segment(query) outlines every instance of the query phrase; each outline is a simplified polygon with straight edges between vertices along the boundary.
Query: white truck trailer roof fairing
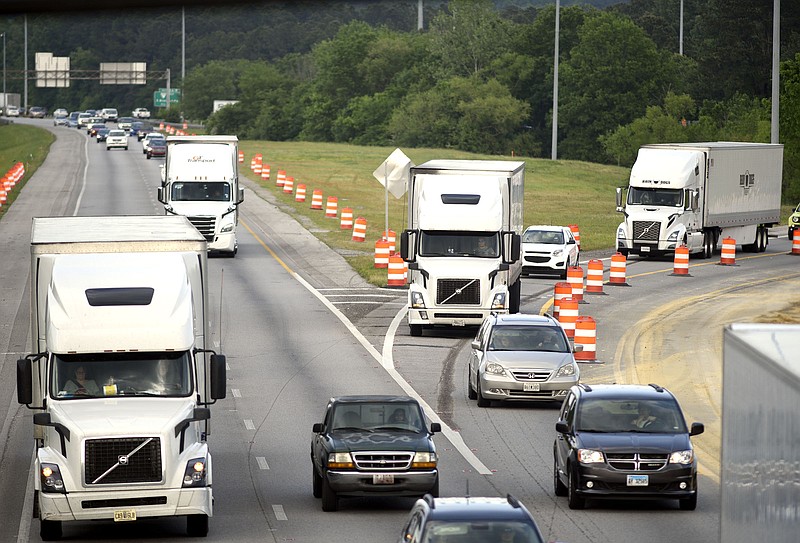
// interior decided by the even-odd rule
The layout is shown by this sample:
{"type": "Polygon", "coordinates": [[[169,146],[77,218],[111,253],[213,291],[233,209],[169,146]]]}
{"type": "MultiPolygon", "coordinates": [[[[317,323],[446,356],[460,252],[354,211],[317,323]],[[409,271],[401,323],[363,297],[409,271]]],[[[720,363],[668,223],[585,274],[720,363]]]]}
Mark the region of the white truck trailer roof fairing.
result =
{"type": "Polygon", "coordinates": [[[662,187],[676,189],[681,189],[690,184],[690,179],[694,178],[696,169],[703,159],[702,154],[696,151],[678,150],[656,150],[649,148],[640,148],[630,175],[630,186],[647,188],[662,187]]]}
{"type": "Polygon", "coordinates": [[[502,229],[503,202],[500,196],[506,182],[505,178],[489,177],[472,178],[461,175],[429,175],[421,174],[416,177],[416,183],[420,186],[419,229],[426,230],[498,231],[502,229]],[[450,193],[476,195],[475,203],[447,203],[447,198],[442,196],[450,193]]]}
{"type": "Polygon", "coordinates": [[[202,146],[193,144],[189,142],[175,142],[168,140],[169,148],[167,158],[166,171],[167,181],[232,181],[236,171],[236,164],[232,162],[231,143],[203,142],[202,146]]]}
{"type": "Polygon", "coordinates": [[[184,250],[181,246],[186,245],[186,250],[196,250],[199,243],[205,244],[205,239],[185,217],[163,216],[113,216],[109,217],[59,217],[55,218],[41,217],[33,219],[31,241],[33,254],[48,253],[79,253],[86,252],[86,244],[91,244],[91,253],[119,252],[119,242],[130,242],[125,252],[154,251],[169,251],[184,250]],[[114,242],[113,246],[104,244],[114,242]]]}

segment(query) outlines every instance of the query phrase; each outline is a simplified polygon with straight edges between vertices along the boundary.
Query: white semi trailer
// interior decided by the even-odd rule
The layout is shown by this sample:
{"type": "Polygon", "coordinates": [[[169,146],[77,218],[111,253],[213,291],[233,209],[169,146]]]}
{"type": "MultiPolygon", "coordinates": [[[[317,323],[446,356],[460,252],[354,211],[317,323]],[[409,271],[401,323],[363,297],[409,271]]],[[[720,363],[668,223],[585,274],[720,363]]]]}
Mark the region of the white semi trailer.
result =
{"type": "Polygon", "coordinates": [[[780,223],[783,145],[773,144],[730,142],[658,144],[641,146],[632,169],[625,199],[622,187],[617,189],[616,210],[624,214],[624,220],[618,227],[616,235],[616,250],[623,254],[653,255],[671,253],[680,245],[685,244],[691,253],[701,253],[704,258],[711,258],[720,239],[731,237],[748,252],[764,252],[768,244],[768,228],[780,223]]]}
{"type": "Polygon", "coordinates": [[[723,331],[722,427],[721,456],[721,543],[750,543],[756,541],[775,543],[793,543],[797,541],[800,522],[800,410],[800,324],[730,324],[723,331]]]}
{"type": "Polygon", "coordinates": [[[401,234],[401,256],[409,263],[408,320],[411,335],[420,336],[423,329],[438,325],[460,326],[477,325],[492,312],[519,312],[521,271],[520,240],[523,227],[523,210],[525,163],[509,161],[467,160],[433,160],[411,168],[408,190],[408,229],[401,234]]]}
{"type": "Polygon", "coordinates": [[[210,350],[206,241],[185,217],[169,216],[34,218],[31,239],[31,325],[32,353],[17,362],[17,392],[19,402],[34,410],[35,474],[34,514],[39,517],[42,540],[60,539],[63,521],[89,520],[132,521],[147,517],[186,516],[189,535],[206,536],[212,511],[212,459],[208,444],[210,405],[225,397],[225,357],[210,350]]]}

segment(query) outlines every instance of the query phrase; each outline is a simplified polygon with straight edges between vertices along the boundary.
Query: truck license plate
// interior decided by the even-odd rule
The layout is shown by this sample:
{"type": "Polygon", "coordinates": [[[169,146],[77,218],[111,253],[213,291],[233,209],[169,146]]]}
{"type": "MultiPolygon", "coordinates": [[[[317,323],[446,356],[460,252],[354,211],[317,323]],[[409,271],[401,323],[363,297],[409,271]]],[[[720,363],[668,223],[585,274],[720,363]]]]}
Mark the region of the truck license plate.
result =
{"type": "Polygon", "coordinates": [[[627,486],[649,486],[649,475],[627,475],[627,486]]]}
{"type": "Polygon", "coordinates": [[[373,474],[373,484],[378,485],[389,485],[394,484],[394,474],[373,474]]]}
{"type": "Polygon", "coordinates": [[[132,521],[136,520],[136,510],[119,510],[114,512],[114,522],[132,521]]]}
{"type": "Polygon", "coordinates": [[[523,391],[528,392],[536,392],[540,391],[540,384],[538,383],[523,383],[523,391]]]}
{"type": "Polygon", "coordinates": [[[650,247],[648,246],[641,246],[640,249],[641,252],[644,253],[649,253],[650,251],[650,247]]]}

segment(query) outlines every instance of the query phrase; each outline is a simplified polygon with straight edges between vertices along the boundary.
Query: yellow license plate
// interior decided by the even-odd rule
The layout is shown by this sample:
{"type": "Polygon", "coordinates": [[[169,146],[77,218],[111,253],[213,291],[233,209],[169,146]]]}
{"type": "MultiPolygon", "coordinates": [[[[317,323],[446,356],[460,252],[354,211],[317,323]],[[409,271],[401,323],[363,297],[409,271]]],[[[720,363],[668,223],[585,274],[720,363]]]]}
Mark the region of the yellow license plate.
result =
{"type": "Polygon", "coordinates": [[[114,522],[136,521],[136,510],[119,510],[114,512],[114,522]]]}

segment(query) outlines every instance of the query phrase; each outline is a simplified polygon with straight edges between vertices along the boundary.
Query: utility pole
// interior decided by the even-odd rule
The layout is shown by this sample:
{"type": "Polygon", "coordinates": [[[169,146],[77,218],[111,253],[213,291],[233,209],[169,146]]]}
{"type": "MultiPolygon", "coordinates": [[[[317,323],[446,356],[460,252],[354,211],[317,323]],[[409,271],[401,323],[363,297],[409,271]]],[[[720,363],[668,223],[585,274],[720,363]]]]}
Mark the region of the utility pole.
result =
{"type": "Polygon", "coordinates": [[[684,19],[684,0],[680,0],[680,12],[679,35],[679,54],[683,57],[683,35],[684,29],[683,25],[684,19]]]}
{"type": "Polygon", "coordinates": [[[27,114],[28,104],[28,60],[27,43],[28,37],[27,18],[27,14],[25,14],[24,19],[24,87],[24,94],[23,106],[26,114],[27,114]]]}
{"type": "Polygon", "coordinates": [[[771,111],[771,143],[779,143],[779,124],[780,76],[779,71],[780,49],[780,0],[774,0],[772,52],[772,88],[771,111]]]}
{"type": "Polygon", "coordinates": [[[551,160],[557,160],[557,144],[558,122],[558,84],[559,62],[560,4],[560,0],[556,0],[555,27],[554,60],[554,79],[553,90],[552,123],[551,156],[551,160]]]}

